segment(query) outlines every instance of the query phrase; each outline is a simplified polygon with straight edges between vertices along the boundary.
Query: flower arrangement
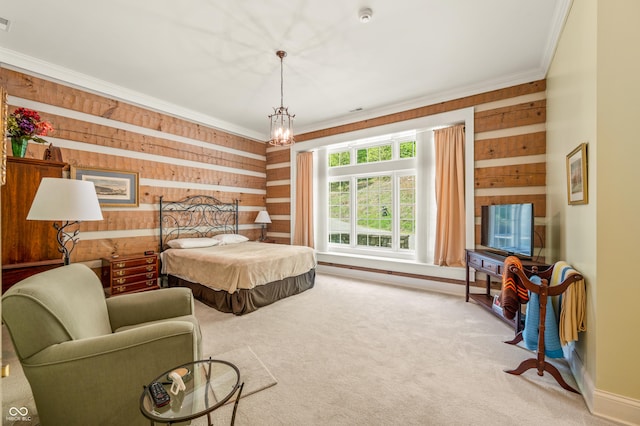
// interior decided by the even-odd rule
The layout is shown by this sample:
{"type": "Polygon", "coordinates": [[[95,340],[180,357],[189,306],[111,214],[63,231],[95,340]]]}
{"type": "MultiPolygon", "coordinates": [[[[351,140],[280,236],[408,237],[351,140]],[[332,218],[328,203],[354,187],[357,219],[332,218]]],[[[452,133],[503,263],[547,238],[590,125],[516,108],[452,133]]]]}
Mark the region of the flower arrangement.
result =
{"type": "Polygon", "coordinates": [[[13,139],[23,139],[32,140],[39,143],[46,143],[46,141],[39,136],[45,136],[54,130],[53,126],[49,122],[41,121],[41,118],[38,112],[25,108],[17,108],[13,113],[8,116],[7,123],[7,136],[13,139]]]}

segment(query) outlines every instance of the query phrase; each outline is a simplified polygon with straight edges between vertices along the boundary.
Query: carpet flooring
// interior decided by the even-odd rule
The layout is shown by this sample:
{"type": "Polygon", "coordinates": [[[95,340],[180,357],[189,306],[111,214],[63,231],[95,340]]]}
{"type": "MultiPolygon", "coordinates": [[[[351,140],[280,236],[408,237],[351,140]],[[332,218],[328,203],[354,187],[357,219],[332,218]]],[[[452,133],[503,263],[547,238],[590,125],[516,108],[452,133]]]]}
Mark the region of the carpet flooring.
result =
{"type": "MultiPolygon", "coordinates": [[[[209,358],[218,360],[222,360],[230,362],[236,366],[240,372],[240,382],[244,384],[242,392],[241,399],[248,396],[277,384],[277,380],[248,345],[228,352],[204,356],[205,359],[209,358]]],[[[227,403],[234,402],[236,398],[235,394],[227,403]]]]}
{"type": "MultiPolygon", "coordinates": [[[[539,376],[532,370],[520,376],[507,375],[503,370],[514,368],[533,353],[502,342],[513,338],[513,329],[473,303],[464,303],[464,297],[397,287],[318,273],[315,288],[239,317],[218,312],[198,302],[195,309],[203,332],[203,354],[220,354],[249,346],[278,383],[240,399],[235,425],[490,425],[497,424],[538,425],[584,425],[605,426],[615,424],[590,414],[582,397],[561,388],[550,375],[539,376]]],[[[213,424],[229,424],[232,407],[231,403],[213,412],[213,424]]],[[[551,360],[570,384],[576,385],[565,362],[551,360]]],[[[3,357],[11,352],[3,333],[3,357]]],[[[205,423],[199,419],[192,424],[198,426],[205,423]]],[[[7,401],[3,395],[3,411],[7,401]]]]}

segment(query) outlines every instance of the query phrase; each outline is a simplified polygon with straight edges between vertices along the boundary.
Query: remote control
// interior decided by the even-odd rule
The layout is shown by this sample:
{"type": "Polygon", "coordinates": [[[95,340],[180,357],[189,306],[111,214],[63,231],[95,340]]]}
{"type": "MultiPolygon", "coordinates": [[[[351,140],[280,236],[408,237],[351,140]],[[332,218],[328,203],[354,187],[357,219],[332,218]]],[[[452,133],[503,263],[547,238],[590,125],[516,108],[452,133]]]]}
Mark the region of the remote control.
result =
{"type": "Polygon", "coordinates": [[[158,382],[154,382],[150,384],[148,389],[151,397],[156,407],[162,407],[170,402],[170,397],[163,386],[158,382]]]}

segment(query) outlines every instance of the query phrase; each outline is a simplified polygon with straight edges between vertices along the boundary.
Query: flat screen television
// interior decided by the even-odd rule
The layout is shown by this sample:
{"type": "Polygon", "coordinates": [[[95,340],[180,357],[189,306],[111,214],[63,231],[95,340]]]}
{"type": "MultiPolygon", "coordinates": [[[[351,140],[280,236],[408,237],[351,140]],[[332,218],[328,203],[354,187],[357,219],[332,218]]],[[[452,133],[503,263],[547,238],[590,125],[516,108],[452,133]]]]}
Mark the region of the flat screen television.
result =
{"type": "Polygon", "coordinates": [[[481,245],[507,255],[514,255],[523,258],[532,258],[534,247],[534,214],[533,203],[523,203],[519,204],[506,204],[481,206],[481,245]]]}

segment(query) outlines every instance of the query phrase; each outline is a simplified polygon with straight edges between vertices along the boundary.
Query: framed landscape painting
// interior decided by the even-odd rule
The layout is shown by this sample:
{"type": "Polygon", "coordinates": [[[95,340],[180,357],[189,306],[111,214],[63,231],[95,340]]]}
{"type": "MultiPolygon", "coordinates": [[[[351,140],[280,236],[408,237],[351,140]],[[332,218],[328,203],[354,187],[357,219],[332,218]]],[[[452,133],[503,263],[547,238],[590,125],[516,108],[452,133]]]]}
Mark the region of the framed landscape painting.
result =
{"type": "Polygon", "coordinates": [[[118,171],[102,169],[77,167],[72,167],[71,174],[71,178],[79,180],[90,181],[94,183],[100,205],[106,207],[137,207],[139,203],[138,196],[138,172],[118,171]]]}
{"type": "Polygon", "coordinates": [[[566,159],[567,177],[568,202],[570,205],[577,204],[588,204],[588,198],[587,164],[587,143],[582,143],[568,155],[566,159]]]}

